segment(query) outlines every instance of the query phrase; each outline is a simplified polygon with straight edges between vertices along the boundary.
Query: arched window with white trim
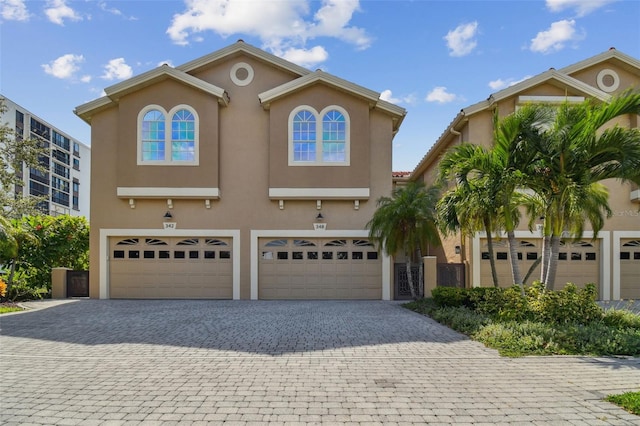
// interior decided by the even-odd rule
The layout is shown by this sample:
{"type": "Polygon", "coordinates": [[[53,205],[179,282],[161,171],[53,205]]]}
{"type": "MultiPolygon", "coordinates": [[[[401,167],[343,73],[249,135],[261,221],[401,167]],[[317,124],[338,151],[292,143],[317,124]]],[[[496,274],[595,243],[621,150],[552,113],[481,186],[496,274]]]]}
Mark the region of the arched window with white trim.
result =
{"type": "Polygon", "coordinates": [[[349,116],[346,110],[338,106],[328,106],[319,113],[312,107],[304,105],[296,108],[289,115],[289,166],[348,166],[350,162],[349,116]]]}
{"type": "Polygon", "coordinates": [[[140,111],[138,118],[138,165],[198,165],[199,159],[198,128],[199,124],[198,115],[194,109],[186,105],[178,105],[167,113],[163,108],[157,105],[150,105],[140,111]]]}

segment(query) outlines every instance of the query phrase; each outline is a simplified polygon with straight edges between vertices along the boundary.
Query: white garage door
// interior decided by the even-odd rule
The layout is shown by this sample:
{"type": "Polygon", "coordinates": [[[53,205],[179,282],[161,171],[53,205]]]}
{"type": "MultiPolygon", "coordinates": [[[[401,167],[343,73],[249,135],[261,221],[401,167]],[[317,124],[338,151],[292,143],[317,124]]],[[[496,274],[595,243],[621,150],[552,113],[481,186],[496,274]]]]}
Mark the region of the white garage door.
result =
{"type": "MultiPolygon", "coordinates": [[[[570,281],[582,289],[587,283],[595,283],[598,288],[600,284],[599,272],[600,268],[600,253],[598,241],[579,241],[577,242],[560,242],[558,266],[555,281],[557,290],[561,288],[570,281]]],[[[502,287],[507,287],[513,285],[508,246],[505,240],[494,242],[494,253],[499,282],[502,287]]],[[[518,255],[521,274],[523,278],[540,255],[542,242],[538,239],[532,240],[518,240],[518,255]]],[[[491,271],[486,242],[484,239],[481,266],[481,281],[483,286],[492,286],[491,271]]],[[[540,266],[538,265],[534,270],[527,283],[528,284],[540,278],[540,266]]]]}
{"type": "Polygon", "coordinates": [[[113,236],[110,240],[109,281],[109,298],[143,298],[232,299],[233,274],[232,269],[232,242],[230,238],[192,237],[193,238],[136,237],[118,238],[113,236]]]}
{"type": "Polygon", "coordinates": [[[372,243],[365,239],[322,239],[264,238],[259,240],[259,275],[258,286],[260,299],[370,299],[377,300],[382,298],[382,266],[380,257],[372,243]]]}
{"type": "Polygon", "coordinates": [[[620,278],[620,295],[621,299],[640,299],[640,240],[622,240],[620,254],[620,269],[621,273],[620,278]]]}

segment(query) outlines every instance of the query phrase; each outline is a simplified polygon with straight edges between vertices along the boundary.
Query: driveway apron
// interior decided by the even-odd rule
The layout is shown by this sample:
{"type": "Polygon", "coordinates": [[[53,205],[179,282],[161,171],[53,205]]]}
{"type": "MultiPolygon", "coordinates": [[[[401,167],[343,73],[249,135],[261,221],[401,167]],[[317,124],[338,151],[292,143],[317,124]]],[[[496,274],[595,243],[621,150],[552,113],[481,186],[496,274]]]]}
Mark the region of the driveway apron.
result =
{"type": "Polygon", "coordinates": [[[0,316],[0,424],[118,425],[123,424],[317,424],[595,424],[638,425],[640,418],[602,400],[605,395],[640,389],[640,359],[624,357],[540,357],[508,358],[392,301],[243,301],[75,300],[34,304],[36,310],[0,316]]]}

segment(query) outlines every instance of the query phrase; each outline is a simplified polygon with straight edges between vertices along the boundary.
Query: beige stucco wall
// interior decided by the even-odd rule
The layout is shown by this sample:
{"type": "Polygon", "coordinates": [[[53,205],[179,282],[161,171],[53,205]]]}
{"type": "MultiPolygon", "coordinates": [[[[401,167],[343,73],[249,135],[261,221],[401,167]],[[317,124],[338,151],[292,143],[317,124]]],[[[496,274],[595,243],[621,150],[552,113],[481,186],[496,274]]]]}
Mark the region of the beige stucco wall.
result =
{"type": "Polygon", "coordinates": [[[154,229],[162,236],[163,217],[168,208],[166,198],[150,199],[136,198],[132,209],[128,198],[117,198],[117,187],[157,187],[184,188],[217,187],[220,191],[220,199],[210,199],[211,208],[207,209],[204,200],[174,198],[171,212],[179,230],[194,229],[240,230],[240,298],[250,298],[251,230],[312,230],[318,212],[315,200],[284,200],[284,209],[280,209],[278,200],[269,198],[269,187],[370,188],[370,198],[361,200],[357,210],[353,200],[321,200],[328,236],[334,230],[363,230],[375,210],[377,197],[391,194],[391,154],[393,133],[392,120],[389,114],[372,110],[359,98],[319,84],[273,103],[268,111],[259,103],[258,94],[288,81],[292,74],[247,56],[238,56],[199,70],[197,76],[226,90],[230,99],[229,106],[220,106],[215,97],[173,80],[165,80],[124,96],[118,104],[92,116],[91,244],[90,297],[99,297],[100,273],[100,250],[99,229],[154,229]],[[351,127],[351,165],[346,167],[290,167],[287,163],[287,126],[290,109],[301,104],[311,105],[319,111],[326,105],[340,105],[349,112],[351,127]],[[200,166],[137,166],[137,113],[148,104],[159,104],[168,111],[177,104],[188,104],[197,110],[200,118],[200,166]],[[251,84],[243,87],[234,85],[229,78],[230,68],[240,60],[254,67],[255,77],[251,84]]]}

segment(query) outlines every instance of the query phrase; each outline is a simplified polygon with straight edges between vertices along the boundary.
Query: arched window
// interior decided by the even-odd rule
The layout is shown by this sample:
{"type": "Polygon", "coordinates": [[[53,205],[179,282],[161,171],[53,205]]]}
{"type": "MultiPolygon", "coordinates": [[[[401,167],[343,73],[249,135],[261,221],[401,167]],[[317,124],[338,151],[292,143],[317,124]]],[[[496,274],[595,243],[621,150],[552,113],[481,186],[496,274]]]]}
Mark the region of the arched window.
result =
{"type": "Polygon", "coordinates": [[[195,159],[195,117],[191,112],[185,109],[181,109],[173,114],[171,125],[172,132],[171,139],[172,161],[186,161],[193,162],[195,159]]]}
{"type": "Polygon", "coordinates": [[[343,114],[336,110],[329,110],[323,117],[322,142],[323,140],[323,162],[344,162],[346,158],[345,148],[346,144],[346,121],[343,114]]]}
{"type": "Polygon", "coordinates": [[[299,106],[290,113],[289,122],[289,166],[320,166],[324,165],[337,166],[348,166],[350,159],[349,116],[343,108],[336,106],[329,106],[319,113],[313,108],[309,106],[299,106]]]}
{"type": "Polygon", "coordinates": [[[141,138],[142,138],[141,144],[142,156],[143,161],[165,161],[165,117],[163,113],[156,109],[150,109],[144,116],[142,122],[141,138]]]}
{"type": "Polygon", "coordinates": [[[299,162],[316,162],[316,119],[314,113],[308,110],[304,109],[295,114],[292,125],[293,126],[292,135],[293,153],[294,161],[299,162]]]}
{"type": "Polygon", "coordinates": [[[138,120],[138,164],[151,165],[198,165],[198,118],[196,112],[186,105],[175,106],[168,114],[161,106],[151,105],[141,110],[138,120]]]}

